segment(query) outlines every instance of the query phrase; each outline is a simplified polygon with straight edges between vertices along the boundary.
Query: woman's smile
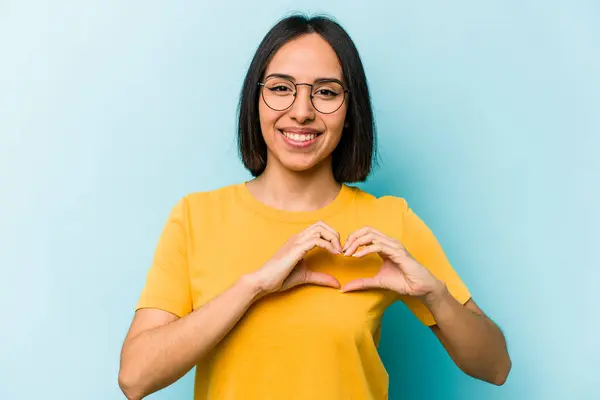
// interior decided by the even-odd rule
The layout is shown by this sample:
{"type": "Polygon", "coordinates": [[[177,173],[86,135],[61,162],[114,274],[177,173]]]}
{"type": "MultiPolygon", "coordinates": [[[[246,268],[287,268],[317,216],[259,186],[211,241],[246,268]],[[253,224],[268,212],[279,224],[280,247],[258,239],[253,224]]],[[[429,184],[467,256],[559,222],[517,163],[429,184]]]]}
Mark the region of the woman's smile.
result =
{"type": "Polygon", "coordinates": [[[316,143],[323,132],[319,132],[318,130],[311,128],[301,127],[303,128],[286,127],[276,130],[280,133],[286,144],[294,148],[306,148],[311,146],[316,143]]]}

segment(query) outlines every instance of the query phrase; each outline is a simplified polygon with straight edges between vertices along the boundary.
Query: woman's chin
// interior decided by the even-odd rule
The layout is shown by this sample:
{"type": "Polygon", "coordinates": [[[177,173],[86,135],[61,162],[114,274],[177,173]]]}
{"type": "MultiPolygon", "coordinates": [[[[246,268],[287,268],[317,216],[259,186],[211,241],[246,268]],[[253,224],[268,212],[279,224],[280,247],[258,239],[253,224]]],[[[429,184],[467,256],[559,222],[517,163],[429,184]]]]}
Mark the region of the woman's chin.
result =
{"type": "Polygon", "coordinates": [[[268,157],[272,157],[278,161],[272,164],[273,168],[276,164],[279,168],[283,168],[289,171],[298,172],[304,172],[313,171],[321,167],[325,167],[327,163],[326,161],[328,157],[324,157],[318,152],[293,153],[281,151],[282,152],[274,152],[269,154],[268,157]]]}
{"type": "Polygon", "coordinates": [[[282,160],[282,166],[287,169],[294,172],[303,172],[307,171],[312,170],[317,166],[318,162],[315,160],[282,160]]]}

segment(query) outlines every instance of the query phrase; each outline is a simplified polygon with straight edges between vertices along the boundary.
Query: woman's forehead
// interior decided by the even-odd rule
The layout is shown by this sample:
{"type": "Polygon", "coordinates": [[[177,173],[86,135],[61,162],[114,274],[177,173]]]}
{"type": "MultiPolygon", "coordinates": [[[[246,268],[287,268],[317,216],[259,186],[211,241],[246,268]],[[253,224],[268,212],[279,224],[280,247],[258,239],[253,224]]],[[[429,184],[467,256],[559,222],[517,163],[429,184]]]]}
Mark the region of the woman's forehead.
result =
{"type": "Polygon", "coordinates": [[[291,76],[297,81],[312,81],[319,78],[332,78],[343,80],[343,76],[341,66],[338,58],[332,47],[318,34],[311,34],[302,36],[287,43],[278,50],[271,60],[266,69],[265,76],[276,73],[291,76]]]}

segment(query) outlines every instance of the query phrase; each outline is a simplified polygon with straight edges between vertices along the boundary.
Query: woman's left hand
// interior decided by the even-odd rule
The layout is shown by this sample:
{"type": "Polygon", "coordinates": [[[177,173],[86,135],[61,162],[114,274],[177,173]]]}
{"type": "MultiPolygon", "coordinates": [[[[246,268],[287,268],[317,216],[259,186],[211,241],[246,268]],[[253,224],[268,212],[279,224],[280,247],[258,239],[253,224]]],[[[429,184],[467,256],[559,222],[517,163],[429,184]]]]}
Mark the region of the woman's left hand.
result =
{"type": "Polygon", "coordinates": [[[423,266],[415,260],[400,242],[387,236],[371,227],[364,227],[349,236],[342,250],[345,256],[362,257],[371,253],[376,253],[382,258],[383,263],[377,275],[373,277],[357,279],[346,283],[341,290],[345,292],[370,289],[385,289],[394,291],[401,295],[406,295],[422,297],[432,293],[444,285],[423,266]],[[356,251],[360,246],[364,246],[361,250],[356,251]]]}

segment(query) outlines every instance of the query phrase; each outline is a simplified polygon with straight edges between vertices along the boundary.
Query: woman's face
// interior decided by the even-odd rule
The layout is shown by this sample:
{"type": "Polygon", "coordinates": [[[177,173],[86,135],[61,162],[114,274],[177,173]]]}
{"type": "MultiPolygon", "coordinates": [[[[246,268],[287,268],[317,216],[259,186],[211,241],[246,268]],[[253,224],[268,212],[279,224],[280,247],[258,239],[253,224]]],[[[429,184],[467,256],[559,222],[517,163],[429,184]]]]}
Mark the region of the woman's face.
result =
{"type": "Polygon", "coordinates": [[[276,163],[292,171],[306,171],[320,164],[329,157],[339,142],[341,137],[347,110],[347,98],[341,103],[344,96],[342,87],[332,80],[336,80],[346,86],[338,58],[331,46],[318,34],[307,34],[287,43],[278,50],[268,65],[262,82],[267,82],[267,87],[261,87],[262,94],[259,99],[259,111],[261,130],[268,149],[268,164],[276,163]],[[304,85],[297,85],[295,100],[293,95],[294,87],[289,82],[315,84],[314,88],[304,85]],[[313,103],[322,111],[329,112],[341,104],[335,111],[325,114],[314,108],[313,103]],[[282,109],[293,100],[293,104],[282,112],[272,109],[282,109]],[[312,92],[314,98],[312,103],[310,96],[312,92]]]}

